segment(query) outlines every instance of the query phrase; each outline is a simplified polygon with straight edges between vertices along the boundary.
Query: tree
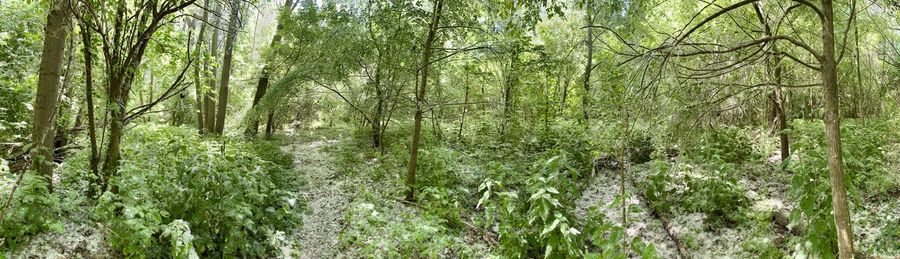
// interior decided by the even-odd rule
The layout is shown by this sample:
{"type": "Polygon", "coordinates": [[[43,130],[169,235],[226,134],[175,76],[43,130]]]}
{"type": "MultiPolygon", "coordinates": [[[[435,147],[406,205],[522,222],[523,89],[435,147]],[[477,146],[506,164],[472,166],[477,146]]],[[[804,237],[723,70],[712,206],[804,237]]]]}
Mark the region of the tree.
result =
{"type": "Polygon", "coordinates": [[[443,0],[437,0],[434,5],[432,12],[432,17],[428,27],[428,33],[422,48],[422,60],[419,66],[419,71],[420,77],[416,89],[416,106],[414,118],[414,125],[410,151],[410,159],[407,167],[406,182],[407,187],[406,198],[407,201],[413,201],[414,197],[416,181],[416,172],[417,158],[421,131],[422,117],[425,103],[425,97],[428,78],[428,70],[431,63],[432,48],[435,42],[436,34],[440,24],[441,12],[443,5],[443,0]]]}
{"type": "Polygon", "coordinates": [[[241,20],[241,4],[239,0],[235,0],[230,3],[229,8],[231,11],[229,18],[229,22],[224,49],[225,52],[223,58],[220,88],[218,94],[218,104],[214,133],[222,135],[225,121],[228,99],[229,87],[232,64],[234,46],[241,20]]]}
{"type": "Polygon", "coordinates": [[[44,44],[39,69],[39,76],[36,96],[34,104],[34,113],[32,123],[32,142],[33,146],[32,157],[32,168],[38,173],[47,178],[49,187],[52,191],[52,171],[54,131],[53,127],[59,101],[60,89],[60,74],[68,29],[70,16],[70,6],[68,2],[63,0],[53,0],[47,18],[47,23],[44,29],[44,44]]]}
{"type": "MultiPolygon", "coordinates": [[[[193,77],[195,88],[196,103],[195,105],[197,120],[197,126],[198,130],[201,134],[205,132],[205,117],[203,101],[203,87],[201,82],[201,66],[195,64],[193,77]]],[[[199,57],[203,54],[202,50],[203,44],[206,38],[206,34],[207,22],[209,18],[209,14],[208,10],[210,0],[205,0],[202,9],[202,16],[200,19],[200,27],[196,41],[195,56],[199,57]]],[[[204,64],[202,68],[205,69],[209,66],[209,60],[204,58],[204,64]]]]}
{"type": "MultiPolygon", "coordinates": [[[[171,23],[170,16],[193,4],[197,0],[175,0],[155,1],[151,0],[147,2],[141,1],[132,5],[123,1],[105,2],[82,1],[85,11],[79,18],[89,17],[91,29],[100,36],[104,60],[106,65],[107,95],[107,111],[109,115],[107,151],[102,168],[103,189],[107,189],[109,180],[117,171],[121,157],[120,150],[124,127],[127,123],[145,113],[156,105],[180,92],[179,87],[188,66],[185,67],[163,94],[146,104],[127,110],[132,84],[154,33],[164,25],[171,23]],[[134,19],[130,17],[143,17],[140,19],[134,19]]],[[[114,187],[113,192],[118,192],[114,187]]]]}
{"type": "Polygon", "coordinates": [[[586,30],[585,43],[587,51],[586,54],[586,61],[583,79],[583,87],[582,106],[584,122],[587,124],[589,117],[589,113],[591,102],[591,94],[590,89],[591,79],[591,74],[593,67],[592,63],[593,59],[593,25],[594,23],[593,0],[586,0],[585,5],[586,10],[585,17],[587,29],[586,30]]]}
{"type": "MultiPolygon", "coordinates": [[[[251,109],[256,109],[259,105],[260,102],[266,93],[269,85],[270,69],[272,69],[271,58],[268,57],[264,59],[265,64],[258,81],[256,90],[252,102],[251,109]]],[[[292,0],[285,0],[284,4],[280,12],[278,24],[276,26],[275,34],[270,43],[269,48],[271,49],[277,46],[281,41],[281,32],[284,28],[282,20],[288,18],[284,17],[289,14],[292,8],[292,0]]],[[[246,131],[246,135],[254,136],[257,134],[259,126],[259,121],[258,116],[250,115],[252,116],[250,124],[246,131]]]]}
{"type": "Polygon", "coordinates": [[[99,160],[99,156],[96,133],[93,93],[93,47],[91,31],[89,30],[90,17],[85,17],[79,24],[81,30],[84,65],[85,96],[87,112],[88,128],[88,133],[90,145],[90,158],[89,160],[91,173],[100,178],[98,168],[99,160]]]}
{"type": "MultiPolygon", "coordinates": [[[[215,133],[216,117],[216,110],[213,91],[217,90],[216,77],[218,65],[218,56],[219,34],[220,31],[219,26],[220,17],[215,16],[214,21],[212,26],[213,32],[210,39],[210,51],[209,56],[205,61],[205,66],[207,69],[207,77],[208,88],[205,94],[203,103],[204,109],[204,124],[207,133],[215,133]]],[[[221,5],[218,3],[214,3],[215,7],[214,13],[219,14],[221,10],[221,5]]]]}
{"type": "MultiPolygon", "coordinates": [[[[825,128],[828,150],[828,165],[835,227],[837,231],[839,258],[853,258],[852,230],[851,226],[841,151],[840,122],[838,97],[837,60],[843,56],[843,49],[839,55],[835,55],[834,18],[832,0],[822,0],[820,7],[806,0],[791,0],[794,4],[784,13],[788,13],[796,8],[805,8],[812,11],[812,14],[819,18],[822,42],[822,50],[818,51],[798,39],[788,35],[775,34],[742,42],[729,46],[718,44],[700,43],[688,41],[690,36],[721,16],[727,16],[744,6],[756,3],[760,0],[744,0],[724,7],[703,19],[673,39],[659,47],[650,49],[643,55],[661,60],[660,66],[665,66],[671,58],[738,53],[743,50],[759,48],[759,46],[773,46],[777,41],[787,42],[818,61],[819,66],[814,66],[787,52],[779,52],[797,63],[820,72],[825,104],[825,128]],[[681,46],[687,46],[687,50],[682,50],[681,46]]],[[[695,73],[704,73],[726,74],[734,71],[733,67],[750,59],[745,57],[736,62],[727,62],[724,66],[717,63],[710,68],[684,68],[695,73]]],[[[694,75],[685,78],[699,80],[707,79],[710,77],[694,75]]],[[[651,79],[651,83],[661,80],[662,68],[656,77],[651,79]]],[[[851,10],[851,22],[856,10],[851,10]]],[[[752,89],[760,86],[746,86],[746,89],[752,89]]]]}

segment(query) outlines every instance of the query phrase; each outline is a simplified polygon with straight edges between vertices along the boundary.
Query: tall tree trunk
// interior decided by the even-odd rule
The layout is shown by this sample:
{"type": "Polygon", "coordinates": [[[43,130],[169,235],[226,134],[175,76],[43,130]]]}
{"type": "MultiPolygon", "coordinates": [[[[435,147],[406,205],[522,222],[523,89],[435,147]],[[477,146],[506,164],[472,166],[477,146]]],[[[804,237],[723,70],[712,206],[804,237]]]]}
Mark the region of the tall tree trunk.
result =
{"type": "MultiPolygon", "coordinates": [[[[856,98],[853,98],[856,109],[855,110],[856,114],[858,118],[863,119],[865,115],[865,108],[863,101],[865,96],[866,96],[863,92],[864,89],[863,84],[861,69],[860,56],[861,55],[859,45],[858,18],[853,20],[854,27],[855,53],[855,57],[856,75],[857,83],[854,89],[857,89],[856,94],[856,98]]],[[[852,1],[854,5],[857,1],[852,1]]]]}
{"type": "MultiPolygon", "coordinates": [[[[203,100],[202,94],[201,73],[200,74],[201,66],[195,64],[194,69],[193,82],[195,86],[195,90],[196,102],[195,107],[197,114],[197,127],[200,134],[204,133],[204,123],[203,100]]],[[[205,37],[206,25],[209,15],[207,9],[209,5],[209,0],[205,0],[204,3],[198,36],[196,42],[195,53],[196,57],[201,57],[202,48],[205,37]]],[[[208,67],[209,63],[208,59],[204,59],[204,67],[208,67]]]]}
{"type": "MultiPolygon", "coordinates": [[[[68,88],[72,78],[72,63],[74,56],[74,37],[68,37],[68,45],[64,48],[66,51],[65,58],[66,58],[62,84],[60,90],[61,95],[65,97],[64,99],[60,98],[60,102],[57,106],[58,111],[56,112],[57,116],[62,116],[68,112],[71,112],[71,103],[75,93],[68,88]]],[[[69,128],[66,120],[56,121],[55,129],[56,131],[54,141],[54,160],[60,157],[60,162],[63,155],[64,147],[69,144],[69,128]]],[[[72,27],[67,27],[70,31],[66,34],[73,34],[72,27]]]]}
{"type": "Polygon", "coordinates": [[[33,150],[31,155],[32,159],[32,168],[41,175],[48,179],[48,187],[52,190],[52,164],[54,133],[53,127],[59,100],[60,88],[60,75],[66,36],[68,31],[70,7],[67,1],[61,0],[53,0],[44,30],[45,35],[39,71],[38,83],[34,105],[32,137],[33,150]]]}
{"type": "MultiPolygon", "coordinates": [[[[215,132],[216,118],[213,91],[218,88],[216,84],[217,66],[208,65],[207,67],[209,75],[208,82],[208,88],[204,98],[204,118],[205,120],[204,125],[206,128],[206,132],[212,133],[215,132]]],[[[220,17],[215,16],[212,28],[213,32],[211,39],[210,50],[210,54],[213,64],[218,64],[218,48],[219,34],[220,30],[218,29],[220,17]]],[[[216,6],[215,13],[220,13],[221,7],[219,3],[214,3],[216,6]]]]}
{"type": "Polygon", "coordinates": [[[782,68],[780,64],[780,57],[776,57],[775,71],[774,74],[776,82],[776,85],[774,89],[774,99],[777,118],[777,127],[780,143],[780,152],[782,160],[787,159],[790,155],[790,143],[787,131],[789,127],[787,117],[785,106],[785,100],[782,88],[782,68]]]}
{"type": "Polygon", "coordinates": [[[228,100],[230,78],[233,55],[234,44],[237,36],[240,19],[240,10],[241,6],[239,1],[233,1],[230,5],[231,13],[229,19],[228,31],[226,37],[224,48],[225,53],[223,58],[221,79],[220,88],[218,94],[218,103],[214,133],[222,135],[224,127],[228,100]]]}
{"type": "Polygon", "coordinates": [[[583,89],[584,91],[582,99],[583,121],[587,123],[590,116],[591,94],[590,90],[591,74],[593,67],[592,63],[593,53],[593,9],[591,0],[586,0],[586,14],[587,32],[585,40],[585,44],[587,49],[585,71],[583,77],[583,89]]]}
{"type": "MultiPolygon", "coordinates": [[[[790,156],[789,139],[786,130],[789,126],[787,122],[787,116],[785,106],[785,100],[782,88],[782,78],[781,55],[778,53],[777,42],[772,42],[771,50],[773,54],[768,63],[772,67],[767,71],[772,71],[772,79],[775,83],[771,96],[772,106],[772,111],[775,119],[775,128],[779,134],[780,144],[780,153],[782,160],[790,156]]],[[[771,27],[763,14],[760,2],[754,3],[755,12],[759,21],[763,25],[764,31],[767,37],[772,37],[771,27]]]]}
{"type": "Polygon", "coordinates": [[[852,258],[853,254],[853,237],[850,219],[850,215],[842,159],[842,152],[840,132],[840,122],[837,77],[835,51],[834,42],[835,42],[833,22],[833,8],[831,0],[822,0],[823,26],[823,50],[821,71],[823,83],[825,107],[825,119],[828,150],[828,166],[830,174],[833,213],[837,236],[839,253],[839,258],[843,259],[852,258]]]}
{"type": "MultiPolygon", "coordinates": [[[[251,109],[256,109],[262,99],[265,95],[269,84],[270,70],[271,68],[270,59],[264,58],[265,65],[262,71],[262,74],[258,80],[257,88],[253,99],[251,109]]],[[[282,37],[281,32],[284,26],[281,21],[284,17],[280,17],[278,22],[275,33],[269,46],[271,50],[280,43],[282,37]]],[[[258,133],[259,121],[258,116],[254,116],[251,120],[246,132],[249,136],[254,136],[258,133]]],[[[281,14],[287,14],[290,12],[292,4],[292,0],[285,0],[284,5],[281,10],[281,14]]],[[[261,114],[258,111],[257,114],[261,114]]]]}
{"type": "Polygon", "coordinates": [[[427,37],[423,46],[423,57],[421,65],[421,78],[418,84],[416,94],[416,111],[414,117],[414,126],[411,146],[409,163],[407,169],[406,180],[407,190],[405,199],[408,201],[413,201],[414,197],[416,181],[416,176],[417,156],[421,132],[422,116],[428,78],[428,71],[431,61],[432,48],[438,28],[442,6],[443,6],[443,0],[437,0],[434,7],[427,37]]]}

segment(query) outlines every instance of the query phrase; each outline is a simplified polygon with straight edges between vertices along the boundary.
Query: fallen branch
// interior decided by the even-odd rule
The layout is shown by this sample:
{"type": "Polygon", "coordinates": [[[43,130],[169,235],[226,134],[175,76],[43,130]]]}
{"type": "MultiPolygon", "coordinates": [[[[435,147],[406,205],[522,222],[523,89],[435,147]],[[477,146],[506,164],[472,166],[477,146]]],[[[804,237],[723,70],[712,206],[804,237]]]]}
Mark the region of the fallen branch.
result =
{"type": "MultiPolygon", "coordinates": [[[[687,259],[691,258],[689,253],[686,248],[683,242],[678,238],[677,233],[671,223],[667,216],[663,214],[652,208],[643,194],[643,193],[638,191],[637,194],[639,198],[646,208],[648,208],[651,213],[651,215],[660,221],[665,229],[669,237],[675,245],[680,258],[687,259]]],[[[633,179],[629,179],[632,185],[633,186],[637,186],[633,179]]]]}

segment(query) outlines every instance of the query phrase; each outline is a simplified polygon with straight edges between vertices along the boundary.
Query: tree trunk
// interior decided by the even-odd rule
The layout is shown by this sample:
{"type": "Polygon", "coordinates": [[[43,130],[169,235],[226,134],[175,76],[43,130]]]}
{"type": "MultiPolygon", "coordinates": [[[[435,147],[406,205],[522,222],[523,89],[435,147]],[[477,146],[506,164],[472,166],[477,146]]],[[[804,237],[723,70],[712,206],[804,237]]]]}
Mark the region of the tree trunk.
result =
{"type": "MultiPolygon", "coordinates": [[[[786,130],[789,126],[787,123],[787,116],[785,108],[785,101],[782,86],[782,68],[780,62],[782,57],[778,52],[776,42],[772,42],[771,50],[774,54],[769,61],[768,64],[772,66],[768,71],[772,71],[772,79],[775,83],[771,96],[772,106],[772,111],[775,123],[774,129],[778,132],[780,140],[780,150],[781,160],[783,161],[790,156],[789,139],[786,130]]],[[[766,37],[772,37],[771,27],[763,15],[761,4],[757,1],[754,5],[755,11],[758,19],[763,26],[766,37]]]]}
{"type": "MultiPolygon", "coordinates": [[[[204,98],[204,118],[205,120],[204,125],[206,128],[206,132],[211,133],[215,132],[216,118],[213,91],[217,89],[216,80],[216,70],[217,66],[212,66],[207,63],[207,67],[209,76],[208,81],[208,88],[204,98]]],[[[218,27],[220,18],[215,16],[212,28],[213,32],[211,39],[210,50],[210,55],[213,63],[218,64],[218,47],[219,31],[218,27]]],[[[215,13],[220,13],[221,7],[218,3],[214,3],[216,6],[215,13]]]]}
{"type": "MultiPolygon", "coordinates": [[[[65,97],[65,99],[60,98],[57,108],[56,116],[62,116],[68,112],[71,112],[71,105],[74,95],[74,91],[70,91],[69,87],[72,77],[72,61],[74,57],[74,37],[68,37],[68,45],[64,48],[66,51],[65,58],[66,58],[62,84],[59,91],[61,95],[65,97]]],[[[70,133],[67,121],[63,120],[61,121],[57,121],[55,125],[56,131],[54,139],[54,154],[53,159],[57,162],[61,162],[63,157],[64,147],[68,145],[70,138],[69,133],[70,133]]],[[[67,34],[73,34],[72,27],[66,28],[70,30],[67,34]]]]}
{"type": "Polygon", "coordinates": [[[222,136],[224,127],[228,100],[230,78],[234,46],[238,31],[240,20],[240,10],[241,6],[239,1],[233,1],[230,6],[231,12],[229,19],[229,24],[224,47],[224,54],[222,66],[222,71],[220,87],[218,95],[218,103],[214,133],[222,136]]]}
{"type": "MultiPolygon", "coordinates": [[[[194,80],[196,101],[195,106],[197,114],[197,127],[200,134],[204,133],[204,117],[202,95],[201,75],[200,70],[201,66],[195,64],[194,69],[194,80]]],[[[205,36],[206,29],[206,25],[209,15],[207,9],[209,5],[209,0],[206,0],[204,3],[198,36],[196,42],[195,53],[196,57],[201,57],[202,48],[205,36]]],[[[208,59],[205,59],[204,63],[204,67],[208,67],[209,65],[208,59]]]]}
{"type": "Polygon", "coordinates": [[[34,105],[32,140],[33,147],[32,154],[32,168],[39,174],[47,178],[48,187],[52,192],[52,161],[54,134],[53,127],[59,99],[60,89],[60,75],[66,36],[68,31],[69,15],[69,6],[67,1],[59,0],[53,0],[48,14],[42,53],[39,69],[38,85],[34,105]]]}
{"type": "Polygon", "coordinates": [[[93,64],[92,42],[88,21],[82,21],[80,24],[83,46],[84,65],[85,95],[87,110],[88,130],[88,134],[90,145],[91,154],[89,160],[90,169],[92,174],[99,178],[98,166],[99,158],[96,136],[96,130],[94,110],[92,72],[93,64]]]}
{"type": "Polygon", "coordinates": [[[267,115],[266,132],[266,138],[271,137],[275,130],[274,121],[273,116],[274,118],[274,112],[270,110],[267,115]]]}
{"type": "Polygon", "coordinates": [[[462,141],[462,135],[465,121],[466,115],[468,108],[469,96],[469,92],[468,75],[467,73],[465,79],[466,77],[464,88],[465,86],[464,101],[463,107],[462,110],[462,114],[458,131],[458,140],[462,141]]]}
{"type": "Polygon", "coordinates": [[[586,2],[586,14],[587,32],[585,42],[587,50],[586,59],[587,59],[583,79],[583,87],[584,91],[582,99],[583,121],[587,123],[590,116],[591,95],[590,88],[592,67],[593,47],[593,14],[592,1],[588,0],[586,2]]]}
{"type": "MultiPolygon", "coordinates": [[[[266,93],[268,88],[271,65],[269,59],[264,59],[267,64],[266,64],[258,81],[257,88],[252,103],[251,109],[256,109],[259,103],[266,93]]],[[[281,32],[284,26],[280,20],[285,18],[280,18],[276,27],[276,30],[269,47],[271,49],[280,44],[281,38],[281,32]]],[[[251,136],[255,136],[258,132],[259,122],[258,116],[254,116],[251,120],[250,124],[247,129],[246,133],[251,136]]],[[[292,0],[286,0],[281,10],[282,14],[286,14],[290,12],[292,4],[292,0]]]]}
{"type": "MultiPolygon", "coordinates": [[[[855,98],[853,98],[856,109],[855,110],[857,117],[864,120],[866,106],[865,108],[863,101],[865,96],[866,96],[863,92],[864,89],[861,71],[860,54],[861,56],[859,45],[858,18],[853,20],[854,26],[855,53],[856,75],[857,83],[854,89],[857,89],[855,98]]],[[[853,4],[857,3],[853,0],[853,4]]]]}
{"type": "Polygon", "coordinates": [[[833,213],[837,236],[840,259],[853,258],[853,238],[842,160],[842,153],[840,131],[840,124],[837,77],[834,42],[833,9],[831,0],[822,0],[823,50],[821,71],[823,83],[825,107],[825,121],[828,149],[828,166],[830,174],[833,213]]]}
{"type": "Polygon", "coordinates": [[[421,132],[422,116],[428,78],[428,69],[431,62],[432,47],[435,39],[439,23],[443,0],[437,0],[433,10],[432,19],[429,25],[429,31],[423,47],[423,57],[421,65],[421,78],[418,83],[416,97],[416,111],[414,117],[414,126],[410,154],[410,158],[407,170],[406,179],[407,190],[405,199],[408,201],[413,201],[414,197],[416,181],[416,176],[417,156],[421,132]]]}

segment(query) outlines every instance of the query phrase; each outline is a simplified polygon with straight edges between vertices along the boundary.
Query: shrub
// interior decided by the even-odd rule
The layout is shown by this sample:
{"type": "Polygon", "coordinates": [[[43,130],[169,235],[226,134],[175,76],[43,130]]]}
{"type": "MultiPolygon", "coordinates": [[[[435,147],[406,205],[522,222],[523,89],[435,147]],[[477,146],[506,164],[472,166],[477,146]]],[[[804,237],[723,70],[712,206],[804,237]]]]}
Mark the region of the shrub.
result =
{"type": "Polygon", "coordinates": [[[112,231],[110,243],[128,257],[158,257],[180,255],[193,251],[205,257],[264,257],[273,253],[273,248],[266,245],[267,234],[295,227],[300,221],[300,204],[286,189],[294,182],[282,168],[251,153],[255,148],[239,142],[230,142],[223,147],[219,141],[204,141],[191,129],[150,125],[134,127],[124,141],[123,156],[118,176],[111,179],[111,184],[120,190],[117,194],[107,192],[102,195],[97,206],[98,215],[112,231]]]}
{"type": "MultiPolygon", "coordinates": [[[[833,257],[837,249],[834,236],[836,236],[832,212],[832,199],[827,157],[827,145],[824,132],[824,123],[820,121],[795,120],[790,133],[794,139],[792,153],[797,155],[798,159],[789,161],[785,168],[794,173],[789,194],[798,201],[798,206],[791,213],[791,223],[805,223],[807,227],[803,237],[807,242],[803,248],[822,257],[833,257]]],[[[882,150],[888,126],[874,121],[864,127],[853,121],[847,121],[841,126],[843,160],[846,185],[850,199],[859,199],[857,186],[868,186],[870,181],[883,174],[884,156],[882,150]]]]}
{"type": "Polygon", "coordinates": [[[705,131],[691,147],[687,155],[699,162],[718,161],[730,163],[737,163],[751,160],[753,147],[752,142],[748,135],[738,127],[721,127],[705,131]]]}
{"type": "MultiPolygon", "coordinates": [[[[48,230],[62,231],[62,225],[58,220],[60,203],[58,195],[50,193],[47,188],[47,179],[37,175],[32,171],[27,171],[19,184],[3,219],[0,223],[0,248],[14,250],[25,243],[30,236],[48,230]]],[[[0,171],[0,202],[0,206],[6,203],[18,176],[8,172],[0,171]]]]}
{"type": "Polygon", "coordinates": [[[671,213],[674,205],[688,211],[705,213],[708,223],[707,227],[712,228],[736,224],[743,221],[746,215],[746,209],[751,201],[745,196],[745,190],[737,183],[737,179],[733,175],[733,167],[730,163],[720,164],[716,163],[697,166],[685,166],[684,170],[693,170],[683,174],[682,183],[676,182],[679,178],[674,178],[671,173],[672,169],[665,162],[656,162],[655,172],[651,173],[640,185],[645,197],[649,201],[650,208],[660,213],[671,213]],[[676,188],[676,185],[682,185],[686,188],[676,188]]]}
{"type": "Polygon", "coordinates": [[[497,228],[500,238],[501,249],[505,256],[513,258],[534,257],[564,258],[579,257],[584,253],[582,249],[583,235],[574,227],[577,226],[569,212],[569,205],[563,203],[565,194],[559,191],[561,182],[558,177],[559,173],[571,169],[564,156],[555,156],[545,161],[535,162],[535,168],[540,172],[528,180],[527,191],[529,198],[524,201],[520,199],[515,191],[507,191],[503,184],[487,178],[478,190],[483,194],[478,203],[478,207],[484,207],[484,216],[481,225],[487,227],[497,224],[497,228]]]}

